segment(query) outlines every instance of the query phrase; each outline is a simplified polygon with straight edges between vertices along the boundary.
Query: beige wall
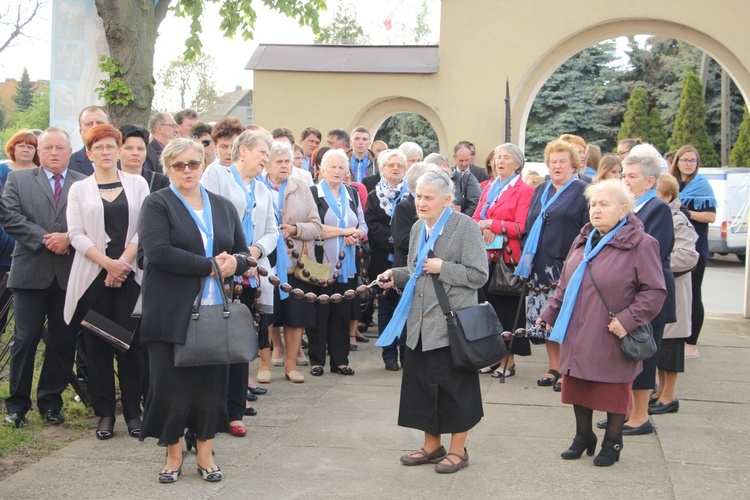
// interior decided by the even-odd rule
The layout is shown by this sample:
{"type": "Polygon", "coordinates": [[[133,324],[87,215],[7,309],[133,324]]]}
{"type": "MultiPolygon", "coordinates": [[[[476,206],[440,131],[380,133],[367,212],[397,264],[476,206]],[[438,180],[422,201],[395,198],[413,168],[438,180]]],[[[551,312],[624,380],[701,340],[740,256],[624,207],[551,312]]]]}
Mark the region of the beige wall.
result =
{"type": "Polygon", "coordinates": [[[701,48],[726,67],[748,102],[750,87],[750,33],[745,26],[750,16],[750,2],[733,0],[687,0],[675,1],[631,0],[627,2],[608,0],[567,0],[562,11],[560,2],[549,0],[520,1],[516,0],[443,0],[439,72],[431,75],[413,75],[309,73],[254,71],[255,122],[265,127],[288,126],[297,134],[306,126],[315,126],[325,134],[330,128],[364,125],[374,132],[387,117],[398,112],[417,112],[426,117],[437,131],[442,153],[450,157],[454,143],[465,138],[477,144],[479,162],[489,150],[503,140],[505,81],[510,81],[512,141],[523,146],[526,121],[534,97],[551,73],[570,57],[584,48],[617,36],[645,33],[677,37],[701,48]]]}

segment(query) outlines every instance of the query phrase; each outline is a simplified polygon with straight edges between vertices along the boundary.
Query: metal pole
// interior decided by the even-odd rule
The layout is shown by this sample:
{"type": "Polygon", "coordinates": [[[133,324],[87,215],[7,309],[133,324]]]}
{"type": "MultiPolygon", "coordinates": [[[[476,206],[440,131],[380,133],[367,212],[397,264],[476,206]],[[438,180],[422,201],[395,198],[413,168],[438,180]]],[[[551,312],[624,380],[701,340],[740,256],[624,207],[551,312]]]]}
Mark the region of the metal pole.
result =
{"type": "Polygon", "coordinates": [[[729,157],[731,144],[730,141],[730,112],[731,101],[729,79],[726,69],[722,68],[721,83],[721,118],[720,122],[721,128],[721,166],[729,166],[729,157]]]}
{"type": "Polygon", "coordinates": [[[506,77],[506,86],[505,109],[505,143],[511,142],[511,112],[510,101],[509,82],[506,77]]]}

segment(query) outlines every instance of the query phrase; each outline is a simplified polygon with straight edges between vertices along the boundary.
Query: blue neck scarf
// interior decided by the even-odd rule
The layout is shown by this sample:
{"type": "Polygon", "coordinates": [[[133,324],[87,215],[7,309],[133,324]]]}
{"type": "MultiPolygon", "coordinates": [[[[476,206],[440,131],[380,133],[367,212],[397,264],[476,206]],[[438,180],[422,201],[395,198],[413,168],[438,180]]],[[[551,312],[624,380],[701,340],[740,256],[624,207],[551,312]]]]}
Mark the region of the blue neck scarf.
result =
{"type": "MultiPolygon", "coordinates": [[[[213,231],[212,208],[209,201],[206,189],[202,185],[200,188],[203,205],[203,218],[199,217],[195,210],[193,209],[174,185],[170,183],[170,189],[183,204],[201,231],[206,235],[205,254],[207,258],[213,257],[214,236],[213,231]]],[[[221,292],[218,288],[218,284],[216,280],[207,278],[202,293],[202,298],[208,298],[210,294],[210,290],[213,285],[218,297],[221,297],[221,292]]]]}
{"type": "Polygon", "coordinates": [[[587,166],[585,170],[585,174],[590,176],[594,176],[597,174],[597,170],[589,166],[587,166]]]}
{"type": "MultiPolygon", "coordinates": [[[[287,253],[286,246],[280,226],[282,222],[282,214],[285,191],[287,186],[287,180],[283,181],[278,188],[272,185],[268,176],[265,176],[263,179],[267,187],[271,190],[278,191],[278,203],[274,202],[275,215],[279,233],[276,248],[276,274],[282,283],[288,283],[288,277],[287,268],[290,263],[287,253]]],[[[279,289],[280,300],[286,300],[289,294],[279,289]]]]}
{"type": "Polygon", "coordinates": [[[367,174],[367,170],[370,164],[370,160],[369,153],[366,153],[364,158],[361,160],[357,159],[353,154],[350,158],[350,163],[351,169],[354,174],[356,182],[361,183],[361,181],[367,174]]]}
{"type": "MultiPolygon", "coordinates": [[[[242,227],[246,237],[246,243],[248,247],[252,246],[254,235],[254,225],[252,216],[252,212],[255,207],[255,178],[249,184],[250,188],[248,191],[247,187],[240,176],[236,166],[232,163],[230,170],[236,183],[241,187],[246,199],[246,206],[242,220],[242,227]]],[[[257,287],[258,283],[257,278],[253,277],[248,279],[248,283],[253,287],[257,287]]]]}
{"type": "MultiPolygon", "coordinates": [[[[347,218],[348,210],[346,190],[344,183],[342,182],[339,188],[339,201],[335,199],[330,188],[324,179],[321,184],[324,194],[327,203],[338,219],[338,228],[347,228],[347,218]]],[[[337,254],[343,250],[345,255],[339,274],[338,283],[347,283],[350,275],[356,275],[356,267],[354,245],[346,245],[343,236],[338,237],[338,249],[337,254]]],[[[337,261],[338,255],[333,260],[332,264],[337,261]]]]}
{"type": "Polygon", "coordinates": [[[594,235],[599,233],[597,229],[592,229],[588,237],[584,250],[583,259],[572,275],[565,290],[563,302],[557,319],[550,335],[549,340],[562,344],[566,335],[572,314],[583,279],[586,267],[596,256],[607,243],[612,240],[618,231],[623,227],[627,220],[627,215],[610,231],[602,237],[592,250],[592,242],[594,235]]]}
{"type": "Polygon", "coordinates": [[[503,189],[510,184],[513,180],[517,178],[519,174],[515,174],[505,181],[501,182],[501,178],[499,177],[494,180],[491,185],[484,205],[481,210],[480,215],[482,220],[486,220],[486,213],[489,208],[496,203],[499,196],[503,189]]]}
{"type": "Polygon", "coordinates": [[[697,174],[690,182],[684,186],[679,194],[680,201],[687,207],[698,211],[717,207],[717,201],[709,182],[703,175],[697,174]],[[687,205],[692,202],[690,206],[687,205]]]}
{"type": "Polygon", "coordinates": [[[531,271],[534,257],[536,253],[543,226],[543,221],[549,208],[560,196],[576,179],[573,176],[563,187],[558,190],[552,198],[546,201],[552,184],[551,180],[547,185],[541,197],[541,201],[542,209],[534,222],[526,240],[523,252],[514,274],[523,278],[528,279],[531,271]]]}
{"type": "Polygon", "coordinates": [[[429,253],[433,248],[436,241],[443,229],[453,210],[449,207],[447,207],[433,228],[431,229],[429,238],[426,241],[426,222],[422,227],[419,238],[418,251],[418,257],[414,271],[403,290],[401,297],[391,319],[385,329],[376,342],[376,346],[385,347],[391,345],[396,338],[399,337],[406,323],[411,306],[418,277],[423,273],[423,265],[429,253]]]}
{"type": "Polygon", "coordinates": [[[657,197],[657,190],[654,188],[652,188],[636,199],[634,204],[637,210],[640,206],[644,204],[651,199],[657,197]]]}

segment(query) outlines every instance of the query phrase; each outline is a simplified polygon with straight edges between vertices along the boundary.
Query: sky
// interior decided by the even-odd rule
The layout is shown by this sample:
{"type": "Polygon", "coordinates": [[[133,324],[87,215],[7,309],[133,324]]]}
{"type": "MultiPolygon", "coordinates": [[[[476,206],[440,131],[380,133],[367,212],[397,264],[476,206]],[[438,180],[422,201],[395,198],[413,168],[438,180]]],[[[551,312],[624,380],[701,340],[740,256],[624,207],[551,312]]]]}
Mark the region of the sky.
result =
{"type": "MultiPolygon", "coordinates": [[[[204,45],[204,53],[210,53],[217,62],[216,84],[220,91],[233,91],[238,86],[252,89],[252,72],[244,69],[259,43],[313,44],[314,36],[310,28],[301,28],[296,20],[267,9],[256,0],[258,16],[255,28],[254,40],[244,41],[240,35],[231,40],[224,37],[218,27],[220,22],[218,6],[210,5],[203,21],[204,30],[201,38],[204,45]]],[[[49,80],[51,71],[50,42],[52,10],[52,0],[48,0],[43,9],[25,31],[32,35],[21,39],[0,54],[0,81],[10,78],[19,79],[25,66],[28,70],[31,80],[49,80]]],[[[375,44],[402,43],[404,26],[413,25],[413,17],[422,5],[422,0],[349,0],[356,10],[360,24],[375,44]],[[393,26],[390,32],[386,32],[383,22],[387,15],[392,12],[393,26]]],[[[160,26],[155,53],[155,72],[162,70],[173,60],[178,59],[184,50],[184,42],[189,32],[189,24],[186,20],[177,18],[170,13],[160,26]]],[[[432,38],[437,44],[439,33],[439,0],[427,0],[430,13],[429,23],[433,31],[432,38]]],[[[327,0],[328,10],[321,12],[321,26],[331,22],[341,0],[327,0]]],[[[14,5],[27,0],[11,0],[14,5]]]]}

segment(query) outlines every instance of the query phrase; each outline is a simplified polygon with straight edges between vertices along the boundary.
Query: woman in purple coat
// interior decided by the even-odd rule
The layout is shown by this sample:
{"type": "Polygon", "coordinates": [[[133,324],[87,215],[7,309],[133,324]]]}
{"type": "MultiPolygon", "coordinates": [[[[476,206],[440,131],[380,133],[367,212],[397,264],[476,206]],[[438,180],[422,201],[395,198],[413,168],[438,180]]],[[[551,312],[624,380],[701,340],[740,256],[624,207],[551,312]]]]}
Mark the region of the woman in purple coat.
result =
{"type": "Polygon", "coordinates": [[[591,222],[585,225],[574,242],[562,271],[560,284],[537,323],[546,322],[547,328],[553,328],[549,339],[561,343],[560,370],[563,374],[562,402],[573,405],[576,421],[576,434],[570,448],[562,453],[563,459],[577,459],[586,451],[589,456],[593,455],[598,440],[592,429],[593,410],[607,412],[607,425],[600,452],[593,462],[598,466],[611,466],[618,460],[622,443],[622,427],[631,402],[631,384],[642,368],[642,363],[626,359],[620,349],[620,340],[639,325],[647,324],[657,315],[666,296],[666,290],[657,240],[644,232],[643,225],[632,212],[634,203],[632,197],[618,180],[613,179],[589,186],[584,193],[590,205],[589,215],[591,222]],[[616,317],[610,320],[607,309],[592,283],[597,285],[616,317]]]}

